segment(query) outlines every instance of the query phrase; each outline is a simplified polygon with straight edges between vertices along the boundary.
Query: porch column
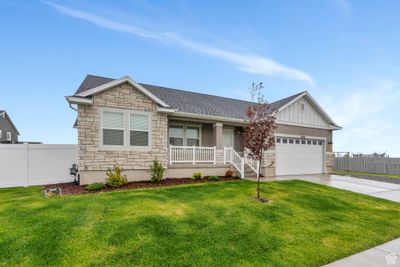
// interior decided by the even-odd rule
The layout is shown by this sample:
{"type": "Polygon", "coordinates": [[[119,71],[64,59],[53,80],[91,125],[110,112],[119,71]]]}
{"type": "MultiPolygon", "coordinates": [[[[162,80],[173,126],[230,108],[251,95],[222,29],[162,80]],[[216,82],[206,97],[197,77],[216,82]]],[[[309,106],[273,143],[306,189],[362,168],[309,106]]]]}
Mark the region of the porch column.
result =
{"type": "Polygon", "coordinates": [[[216,146],[216,164],[223,164],[224,162],[224,157],[223,138],[223,124],[221,123],[215,123],[213,126],[214,145],[216,146]]]}
{"type": "Polygon", "coordinates": [[[215,145],[217,150],[223,149],[223,124],[221,123],[217,123],[213,124],[213,132],[215,145]]]}

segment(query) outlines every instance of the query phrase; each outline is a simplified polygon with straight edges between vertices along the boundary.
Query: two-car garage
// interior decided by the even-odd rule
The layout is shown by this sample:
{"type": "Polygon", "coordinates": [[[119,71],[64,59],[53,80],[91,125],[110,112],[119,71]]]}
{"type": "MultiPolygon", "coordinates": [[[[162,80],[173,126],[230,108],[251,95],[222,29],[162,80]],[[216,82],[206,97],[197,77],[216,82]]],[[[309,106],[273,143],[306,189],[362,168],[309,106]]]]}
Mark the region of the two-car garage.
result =
{"type": "Polygon", "coordinates": [[[276,136],[276,175],[285,175],[308,174],[317,174],[325,172],[324,162],[325,154],[325,141],[320,139],[316,139],[301,137],[292,137],[276,136]]]}

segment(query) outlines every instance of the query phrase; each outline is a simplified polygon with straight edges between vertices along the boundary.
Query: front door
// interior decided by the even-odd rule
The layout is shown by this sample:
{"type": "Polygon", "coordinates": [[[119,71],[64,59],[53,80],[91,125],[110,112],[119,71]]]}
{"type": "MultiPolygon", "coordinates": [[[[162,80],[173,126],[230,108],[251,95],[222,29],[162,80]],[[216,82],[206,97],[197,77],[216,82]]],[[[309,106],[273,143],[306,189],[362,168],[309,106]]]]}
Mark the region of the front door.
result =
{"type": "Polygon", "coordinates": [[[223,143],[224,147],[234,147],[234,133],[233,129],[223,129],[223,143]]]}

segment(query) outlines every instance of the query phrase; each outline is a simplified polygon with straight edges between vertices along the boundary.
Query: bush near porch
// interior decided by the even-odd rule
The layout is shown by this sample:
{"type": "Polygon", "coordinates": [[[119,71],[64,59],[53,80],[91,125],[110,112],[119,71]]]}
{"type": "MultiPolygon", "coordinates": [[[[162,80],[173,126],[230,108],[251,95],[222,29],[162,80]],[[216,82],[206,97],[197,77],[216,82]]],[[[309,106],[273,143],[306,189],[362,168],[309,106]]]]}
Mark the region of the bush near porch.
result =
{"type": "Polygon", "coordinates": [[[40,187],[5,189],[0,189],[0,266],[87,265],[114,265],[227,266],[238,265],[252,266],[256,265],[285,266],[319,266],[369,248],[400,236],[400,204],[350,192],[301,181],[281,181],[261,184],[261,195],[269,198],[272,202],[267,204],[252,200],[250,196],[255,194],[255,182],[241,180],[237,181],[180,186],[165,188],[132,190],[97,194],[44,198],[40,187]]]}

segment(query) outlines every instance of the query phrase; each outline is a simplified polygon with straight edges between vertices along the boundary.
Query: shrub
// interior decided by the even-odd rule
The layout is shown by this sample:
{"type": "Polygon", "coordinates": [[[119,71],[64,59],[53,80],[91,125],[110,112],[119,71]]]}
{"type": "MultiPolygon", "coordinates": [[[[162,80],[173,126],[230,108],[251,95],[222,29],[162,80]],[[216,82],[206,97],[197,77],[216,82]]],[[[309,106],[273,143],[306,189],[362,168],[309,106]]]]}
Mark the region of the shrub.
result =
{"type": "Polygon", "coordinates": [[[233,170],[229,169],[225,172],[225,176],[229,178],[233,177],[235,173],[234,172],[233,170]]]}
{"type": "Polygon", "coordinates": [[[93,183],[86,186],[86,190],[91,191],[97,191],[102,189],[106,187],[105,186],[104,183],[100,182],[96,182],[98,183],[93,183]]]}
{"type": "Polygon", "coordinates": [[[219,181],[220,179],[220,177],[218,176],[210,176],[209,175],[208,180],[213,181],[219,181]]]}
{"type": "Polygon", "coordinates": [[[112,168],[113,169],[109,168],[106,173],[107,177],[108,177],[106,182],[107,186],[114,187],[120,187],[126,184],[127,184],[127,180],[126,175],[122,175],[122,169],[120,166],[116,165],[112,168]]]}
{"type": "Polygon", "coordinates": [[[165,168],[162,165],[158,160],[154,160],[152,164],[150,165],[151,179],[152,182],[160,182],[164,175],[165,168]]]}
{"type": "Polygon", "coordinates": [[[202,179],[203,179],[203,176],[201,172],[194,172],[192,176],[192,179],[197,179],[195,180],[202,179]]]}

